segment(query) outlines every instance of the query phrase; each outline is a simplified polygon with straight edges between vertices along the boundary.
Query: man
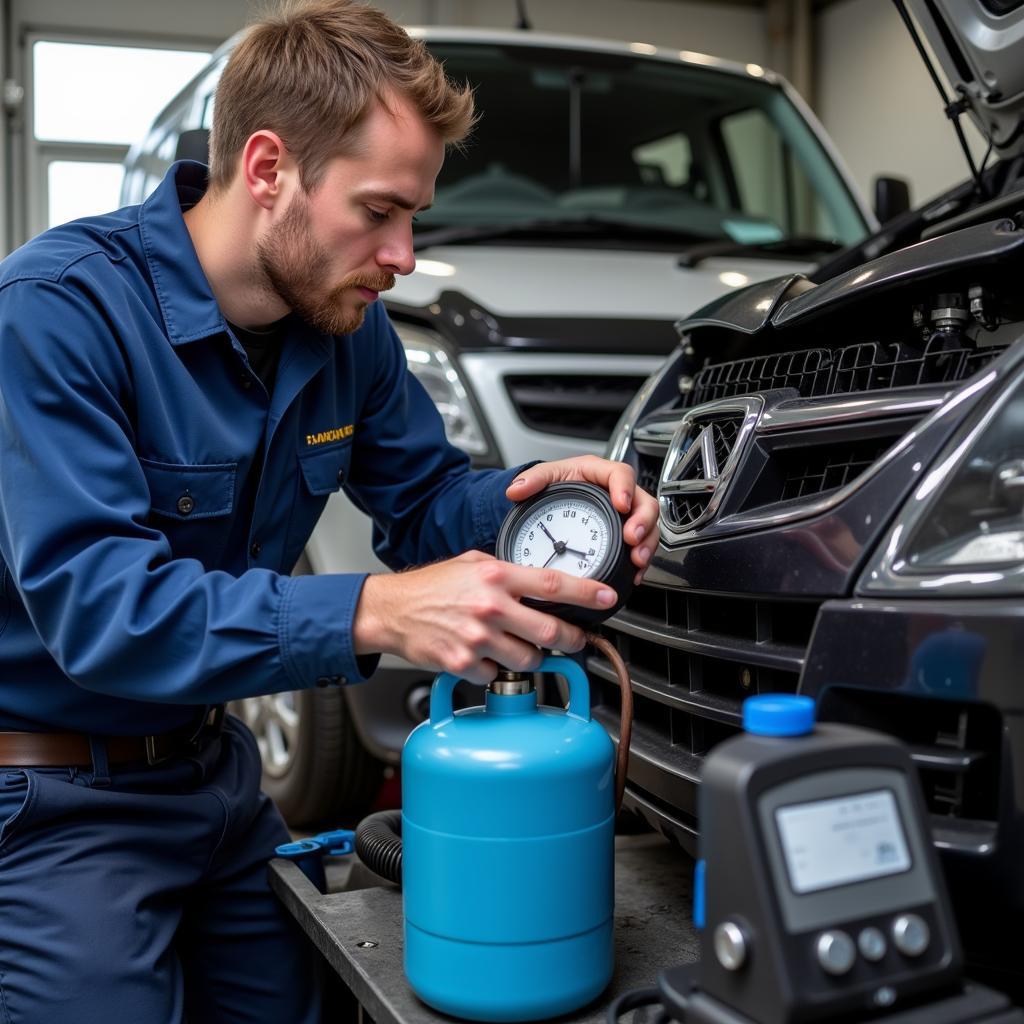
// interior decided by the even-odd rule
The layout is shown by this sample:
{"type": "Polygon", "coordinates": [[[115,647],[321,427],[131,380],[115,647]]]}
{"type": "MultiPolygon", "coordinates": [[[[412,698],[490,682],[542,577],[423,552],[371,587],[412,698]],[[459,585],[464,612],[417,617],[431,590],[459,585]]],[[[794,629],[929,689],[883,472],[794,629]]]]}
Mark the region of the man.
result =
{"type": "Polygon", "coordinates": [[[529,670],[539,663],[538,645],[578,651],[581,631],[520,603],[523,595],[607,607],[616,596],[595,581],[499,563],[487,553],[511,501],[529,496],[554,479],[588,479],[608,488],[618,509],[633,511],[624,529],[639,573],[648,562],[657,506],[623,466],[588,457],[510,471],[470,472],[466,456],[447,444],[433,404],[406,370],[403,350],[376,297],[413,268],[411,217],[429,205],[446,146],[464,138],[473,118],[471,94],[452,86],[427,52],[379,12],[341,0],[317,0],[255,26],[233,54],[217,92],[209,175],[197,164],[177,164],[145,205],[52,230],[9,257],[0,268],[0,708],[0,1006],[9,1021],[313,1022],[319,1013],[310,956],[267,889],[265,864],[288,832],[259,789],[259,759],[252,737],[237,722],[207,713],[227,700],[298,688],[363,682],[383,651],[486,683],[500,665],[529,670]],[[341,487],[376,520],[375,548],[393,567],[425,566],[396,575],[289,577],[329,493],[341,487]]]}

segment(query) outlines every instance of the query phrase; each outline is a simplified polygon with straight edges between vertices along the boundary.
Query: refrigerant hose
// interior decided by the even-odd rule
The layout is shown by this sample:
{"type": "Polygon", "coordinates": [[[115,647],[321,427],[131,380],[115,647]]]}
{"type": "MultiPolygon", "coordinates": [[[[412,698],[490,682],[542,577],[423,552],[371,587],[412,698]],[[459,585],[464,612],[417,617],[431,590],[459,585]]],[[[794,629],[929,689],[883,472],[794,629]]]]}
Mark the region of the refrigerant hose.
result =
{"type": "MultiPolygon", "coordinates": [[[[401,887],[402,866],[401,810],[386,810],[371,815],[361,821],[357,828],[355,844],[356,852],[362,862],[372,871],[401,887]]],[[[612,665],[618,680],[621,696],[620,730],[615,775],[615,808],[617,813],[621,808],[627,774],[633,712],[633,701],[629,674],[624,662],[613,644],[597,634],[587,633],[586,638],[612,665]]]]}
{"type": "Polygon", "coordinates": [[[633,713],[633,698],[629,673],[625,663],[612,643],[600,635],[593,633],[586,633],[587,642],[597,649],[611,664],[616,674],[620,691],[620,727],[615,776],[615,808],[617,813],[621,808],[627,775],[633,713]]]}

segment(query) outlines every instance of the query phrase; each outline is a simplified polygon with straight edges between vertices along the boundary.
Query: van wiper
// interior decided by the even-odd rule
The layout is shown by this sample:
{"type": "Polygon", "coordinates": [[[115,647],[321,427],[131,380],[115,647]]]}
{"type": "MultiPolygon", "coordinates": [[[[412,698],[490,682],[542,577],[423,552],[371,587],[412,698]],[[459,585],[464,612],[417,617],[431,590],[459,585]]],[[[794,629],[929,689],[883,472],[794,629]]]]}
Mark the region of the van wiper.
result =
{"type": "Polygon", "coordinates": [[[580,218],[544,218],[509,224],[454,225],[419,232],[414,237],[414,250],[421,250],[429,246],[474,243],[521,236],[536,236],[562,238],[583,237],[588,238],[657,240],[677,243],[706,239],[707,236],[682,230],[634,223],[610,218],[589,216],[580,218]]]}
{"type": "Polygon", "coordinates": [[[838,251],[845,247],[836,241],[812,236],[792,236],[773,241],[760,243],[740,242],[722,239],[696,245],[682,252],[678,258],[678,265],[687,268],[695,267],[706,259],[722,256],[745,256],[758,257],[780,255],[801,257],[818,255],[838,251]]]}

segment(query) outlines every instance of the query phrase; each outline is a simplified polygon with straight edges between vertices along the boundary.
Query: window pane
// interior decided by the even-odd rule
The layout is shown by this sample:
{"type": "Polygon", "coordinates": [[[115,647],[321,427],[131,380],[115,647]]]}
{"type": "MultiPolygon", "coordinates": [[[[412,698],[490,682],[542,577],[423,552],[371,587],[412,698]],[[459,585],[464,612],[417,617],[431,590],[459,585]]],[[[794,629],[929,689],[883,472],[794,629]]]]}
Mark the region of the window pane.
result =
{"type": "Polygon", "coordinates": [[[686,185],[689,181],[691,174],[692,155],[690,142],[687,136],[680,132],[675,132],[667,136],[634,148],[632,152],[632,157],[639,170],[641,179],[653,184],[662,184],[675,187],[686,185]],[[655,175],[654,180],[649,180],[644,171],[653,171],[655,175]]]}
{"type": "Polygon", "coordinates": [[[788,226],[781,140],[763,111],[753,109],[725,118],[721,123],[722,135],[729,155],[742,209],[746,213],[766,217],[779,226],[788,226]]]}
{"type": "Polygon", "coordinates": [[[81,217],[113,210],[119,206],[119,194],[123,173],[123,166],[119,163],[88,162],[82,161],[52,161],[48,167],[48,225],[51,226],[81,217]]]}
{"type": "Polygon", "coordinates": [[[34,129],[36,138],[42,140],[130,144],[143,136],[160,110],[209,60],[208,52],[157,49],[41,41],[33,46],[34,74],[34,129]]]}

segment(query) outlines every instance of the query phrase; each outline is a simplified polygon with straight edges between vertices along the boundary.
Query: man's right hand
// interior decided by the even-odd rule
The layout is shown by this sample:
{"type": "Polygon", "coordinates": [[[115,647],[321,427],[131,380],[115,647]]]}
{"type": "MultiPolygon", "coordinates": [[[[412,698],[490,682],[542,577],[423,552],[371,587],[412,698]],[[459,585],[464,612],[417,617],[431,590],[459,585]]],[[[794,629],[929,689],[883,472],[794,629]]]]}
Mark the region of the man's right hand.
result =
{"type": "Polygon", "coordinates": [[[614,591],[598,581],[574,577],[557,570],[516,566],[475,550],[453,559],[401,573],[368,576],[361,593],[353,624],[355,654],[393,653],[428,669],[446,671],[483,685],[495,679],[499,665],[512,670],[531,671],[538,667],[542,656],[539,647],[570,652],[581,650],[585,642],[582,630],[541,611],[523,605],[519,598],[528,597],[591,608],[608,608],[618,600],[614,591]]]}

